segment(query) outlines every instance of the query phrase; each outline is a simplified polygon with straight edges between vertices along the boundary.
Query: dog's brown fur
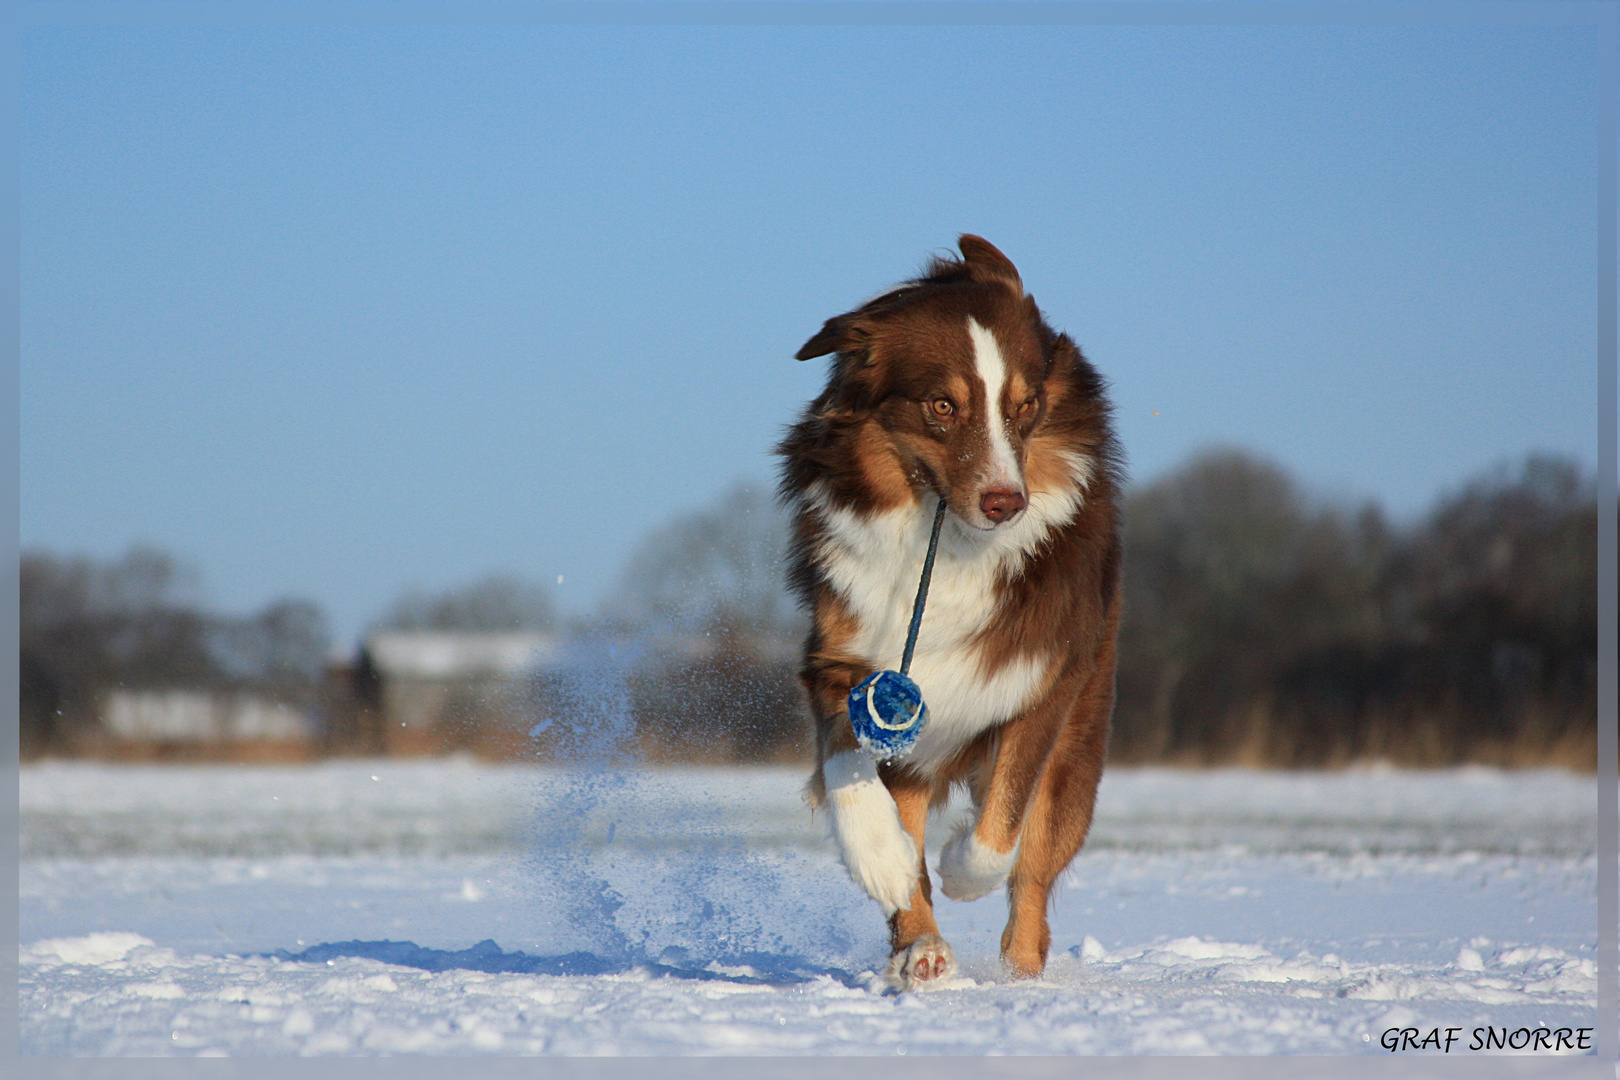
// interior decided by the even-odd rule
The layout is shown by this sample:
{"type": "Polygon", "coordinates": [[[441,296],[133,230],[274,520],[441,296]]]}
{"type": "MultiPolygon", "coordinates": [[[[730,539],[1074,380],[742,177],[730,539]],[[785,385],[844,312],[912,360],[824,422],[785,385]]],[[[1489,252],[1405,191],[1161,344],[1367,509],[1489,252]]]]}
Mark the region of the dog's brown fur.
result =
{"type": "Polygon", "coordinates": [[[985,728],[931,769],[900,763],[878,772],[918,850],[917,881],[909,905],[890,916],[891,945],[896,955],[937,933],[929,876],[921,858],[927,809],[946,800],[952,783],[966,784],[980,813],[974,837],[995,853],[1018,852],[1007,881],[1010,915],[1001,943],[1002,960],[1016,976],[1041,974],[1051,945],[1046,912],[1051,887],[1083,843],[1089,829],[1113,705],[1121,562],[1117,506],[1120,466],[1102,380],[1070,339],[1049,328],[1010,261],[984,239],[963,235],[960,259],[934,259],[924,275],[828,322],[796,355],[802,360],[833,352],[827,385],[781,442],[783,498],[795,512],[790,582],[814,616],[800,675],[817,721],[817,767],[807,788],[818,805],[827,796],[821,767],[830,757],[857,748],[845,706],[849,690],[884,662],[860,644],[862,617],[829,577],[829,505],[863,520],[919,504],[932,492],[981,533],[988,423],[1002,422],[1031,499],[1079,486],[1070,463],[1079,454],[1091,463],[1077,510],[994,578],[992,610],[963,655],[987,681],[1017,662],[1040,662],[1043,675],[1012,718],[985,728]],[[994,334],[1006,366],[1003,400],[987,403],[964,328],[970,317],[994,334]]]}

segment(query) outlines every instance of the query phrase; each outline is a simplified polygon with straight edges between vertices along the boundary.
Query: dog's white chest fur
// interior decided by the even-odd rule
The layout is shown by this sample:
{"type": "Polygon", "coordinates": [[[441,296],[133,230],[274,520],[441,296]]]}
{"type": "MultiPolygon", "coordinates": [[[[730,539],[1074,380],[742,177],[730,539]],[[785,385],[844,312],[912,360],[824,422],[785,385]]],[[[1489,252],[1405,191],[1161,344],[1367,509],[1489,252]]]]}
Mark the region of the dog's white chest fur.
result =
{"type": "MultiPolygon", "coordinates": [[[[1048,662],[1026,657],[987,671],[977,639],[998,610],[998,579],[1017,572],[1055,526],[1069,521],[1080,505],[1082,476],[1089,476],[1089,460],[1074,454],[1075,487],[1057,492],[1031,492],[1026,514],[989,534],[970,529],[948,514],[943,527],[910,674],[923,693],[931,719],[906,760],[915,768],[929,775],[985,729],[1007,721],[1024,709],[1046,677],[1048,662]]],[[[865,518],[831,503],[820,484],[811,487],[807,500],[827,529],[814,555],[830,583],[850,608],[859,628],[850,648],[876,669],[899,669],[937,500],[929,495],[916,505],[865,518]]]]}

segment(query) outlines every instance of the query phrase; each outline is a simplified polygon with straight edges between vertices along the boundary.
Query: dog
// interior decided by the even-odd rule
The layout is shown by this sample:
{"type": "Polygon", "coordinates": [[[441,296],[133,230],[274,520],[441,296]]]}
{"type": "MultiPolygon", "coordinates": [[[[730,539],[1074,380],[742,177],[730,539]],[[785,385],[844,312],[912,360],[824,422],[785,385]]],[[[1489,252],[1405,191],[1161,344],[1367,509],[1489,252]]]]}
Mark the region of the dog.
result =
{"type": "Polygon", "coordinates": [[[1069,337],[1050,328],[1010,260],[982,237],[960,236],[961,258],[934,257],[921,275],[826,323],[795,355],[800,361],[831,354],[826,385],[780,442],[781,496],[793,519],[787,567],[791,588],[812,616],[800,673],[816,722],[816,766],[805,791],[813,807],[825,811],[846,870],[887,915],[891,948],[887,977],[900,989],[936,988],[956,975],[954,952],[939,934],[923,852],[927,812],[947,802],[952,785],[966,786],[973,808],[941,850],[938,869],[943,893],[954,900],[980,899],[1006,882],[1010,913],[1001,941],[1001,962],[1015,978],[1042,974],[1052,941],[1046,914],[1050,891],[1089,833],[1113,706],[1122,563],[1118,505],[1123,469],[1103,380],[1069,337]],[[932,717],[907,756],[881,765],[859,748],[847,713],[847,694],[874,670],[898,668],[938,500],[948,505],[911,672],[932,717]]]}

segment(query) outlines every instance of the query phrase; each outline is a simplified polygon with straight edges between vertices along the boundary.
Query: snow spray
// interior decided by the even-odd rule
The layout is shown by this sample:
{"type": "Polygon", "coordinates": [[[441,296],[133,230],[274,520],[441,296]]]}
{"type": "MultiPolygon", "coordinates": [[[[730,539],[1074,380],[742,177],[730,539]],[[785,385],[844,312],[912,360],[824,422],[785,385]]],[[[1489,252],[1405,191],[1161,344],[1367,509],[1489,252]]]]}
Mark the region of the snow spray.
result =
{"type": "Polygon", "coordinates": [[[579,642],[567,651],[561,671],[547,680],[547,718],[534,725],[529,734],[534,740],[556,726],[557,745],[567,749],[561,768],[549,775],[536,807],[535,832],[538,843],[533,865],[537,878],[547,883],[545,901],[570,933],[582,937],[587,950],[609,963],[631,960],[635,950],[615,919],[625,900],[594,864],[586,833],[596,812],[617,805],[634,780],[628,768],[634,761],[635,728],[629,682],[630,671],[649,650],[645,640],[615,640],[602,637],[579,642]]]}

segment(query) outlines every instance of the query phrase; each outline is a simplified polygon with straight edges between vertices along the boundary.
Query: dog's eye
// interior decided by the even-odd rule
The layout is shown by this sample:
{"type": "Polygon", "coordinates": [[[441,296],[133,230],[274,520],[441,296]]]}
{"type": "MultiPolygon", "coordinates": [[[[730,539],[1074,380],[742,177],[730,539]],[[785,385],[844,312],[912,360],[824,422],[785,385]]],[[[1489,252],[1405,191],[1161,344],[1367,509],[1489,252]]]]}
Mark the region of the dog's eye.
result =
{"type": "Polygon", "coordinates": [[[953,414],[955,410],[954,403],[946,398],[936,398],[930,403],[933,413],[938,416],[943,417],[949,416],[953,414]]]}
{"type": "Polygon", "coordinates": [[[1025,417],[1032,413],[1036,407],[1037,403],[1036,398],[1030,398],[1022,403],[1016,411],[1016,415],[1020,417],[1025,417]]]}

